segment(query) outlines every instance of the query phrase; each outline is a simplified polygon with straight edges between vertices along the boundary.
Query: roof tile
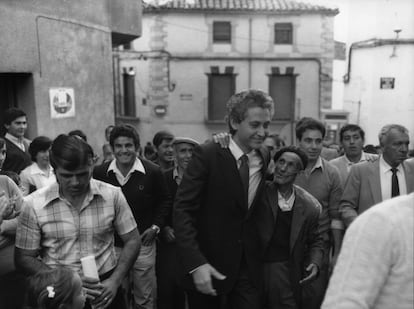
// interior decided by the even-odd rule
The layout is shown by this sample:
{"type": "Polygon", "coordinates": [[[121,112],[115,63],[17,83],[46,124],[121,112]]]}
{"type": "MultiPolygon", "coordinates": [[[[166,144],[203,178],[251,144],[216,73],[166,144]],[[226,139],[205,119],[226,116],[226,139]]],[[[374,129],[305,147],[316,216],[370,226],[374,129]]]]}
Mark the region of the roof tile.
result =
{"type": "Polygon", "coordinates": [[[243,11],[284,12],[321,12],[333,14],[337,14],[338,10],[335,8],[331,8],[327,7],[294,0],[143,0],[143,4],[144,12],[163,11],[172,11],[183,10],[188,11],[213,10],[243,11]]]}

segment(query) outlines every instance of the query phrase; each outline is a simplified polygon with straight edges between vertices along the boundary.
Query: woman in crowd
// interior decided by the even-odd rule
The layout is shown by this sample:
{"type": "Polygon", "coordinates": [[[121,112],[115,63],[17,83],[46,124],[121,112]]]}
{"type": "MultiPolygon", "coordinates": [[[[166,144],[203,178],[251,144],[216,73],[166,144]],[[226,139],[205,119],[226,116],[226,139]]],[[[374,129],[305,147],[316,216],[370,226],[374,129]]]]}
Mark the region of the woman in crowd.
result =
{"type": "Polygon", "coordinates": [[[35,138],[32,142],[29,147],[29,151],[33,164],[29,166],[22,171],[20,175],[21,182],[21,186],[23,191],[23,195],[27,195],[38,189],[39,189],[55,182],[56,180],[53,170],[50,164],[49,157],[49,152],[52,141],[48,137],[40,136],[35,138]]]}

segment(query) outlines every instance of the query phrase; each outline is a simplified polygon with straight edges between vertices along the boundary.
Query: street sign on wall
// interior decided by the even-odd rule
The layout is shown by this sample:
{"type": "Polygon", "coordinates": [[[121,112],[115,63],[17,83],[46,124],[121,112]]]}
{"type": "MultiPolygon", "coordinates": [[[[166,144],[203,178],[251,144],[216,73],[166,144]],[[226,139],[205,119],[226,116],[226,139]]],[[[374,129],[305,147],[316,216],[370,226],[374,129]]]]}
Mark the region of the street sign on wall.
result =
{"type": "Polygon", "coordinates": [[[380,89],[394,89],[395,82],[395,78],[389,77],[381,77],[380,80],[380,89]]]}
{"type": "Polygon", "coordinates": [[[72,88],[50,88],[49,91],[51,118],[58,119],[56,118],[60,118],[75,117],[75,110],[74,89],[72,88]]]}

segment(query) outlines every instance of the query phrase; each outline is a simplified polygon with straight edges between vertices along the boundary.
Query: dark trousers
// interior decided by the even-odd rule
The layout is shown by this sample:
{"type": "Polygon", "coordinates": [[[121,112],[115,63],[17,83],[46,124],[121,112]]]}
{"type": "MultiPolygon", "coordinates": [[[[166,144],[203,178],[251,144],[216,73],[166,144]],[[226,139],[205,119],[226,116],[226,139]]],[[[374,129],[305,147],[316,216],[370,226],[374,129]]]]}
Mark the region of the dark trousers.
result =
{"type": "Polygon", "coordinates": [[[179,282],[179,264],[177,255],[176,244],[174,243],[159,242],[157,246],[156,265],[157,287],[157,309],[185,309],[185,293],[183,288],[179,282]]]}
{"type": "Polygon", "coordinates": [[[321,268],[320,268],[318,277],[313,281],[308,284],[304,285],[302,289],[302,309],[318,309],[320,308],[326,292],[329,280],[329,266],[330,260],[329,251],[331,246],[329,242],[325,240],[324,245],[324,256],[321,268]]]}
{"type": "Polygon", "coordinates": [[[290,275],[289,262],[266,262],[264,266],[264,287],[265,309],[297,309],[298,306],[294,297],[290,275]]]}
{"type": "Polygon", "coordinates": [[[232,290],[226,294],[215,296],[206,295],[193,290],[191,291],[187,291],[189,309],[261,309],[262,307],[261,299],[259,291],[250,278],[248,274],[247,266],[243,265],[240,270],[237,280],[232,290]]]}

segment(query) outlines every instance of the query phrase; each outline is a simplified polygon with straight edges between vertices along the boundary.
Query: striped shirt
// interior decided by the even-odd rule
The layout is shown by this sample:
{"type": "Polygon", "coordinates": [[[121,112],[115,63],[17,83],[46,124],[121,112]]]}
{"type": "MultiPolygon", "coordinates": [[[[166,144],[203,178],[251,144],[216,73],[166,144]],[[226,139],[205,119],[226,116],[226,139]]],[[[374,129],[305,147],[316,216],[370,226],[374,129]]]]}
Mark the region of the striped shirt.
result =
{"type": "Polygon", "coordinates": [[[100,276],[112,270],[117,264],[114,245],[114,233],[121,235],[131,232],[137,227],[136,222],[123,194],[121,189],[97,180],[91,179],[90,184],[90,189],[82,205],[79,210],[71,206],[68,201],[59,195],[59,188],[57,183],[41,189],[26,197],[25,204],[19,218],[16,237],[16,247],[27,250],[38,250],[42,261],[51,268],[61,265],[69,267],[82,274],[80,258],[94,254],[100,276]]]}

